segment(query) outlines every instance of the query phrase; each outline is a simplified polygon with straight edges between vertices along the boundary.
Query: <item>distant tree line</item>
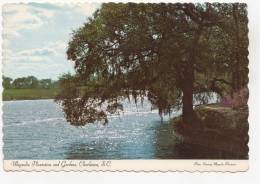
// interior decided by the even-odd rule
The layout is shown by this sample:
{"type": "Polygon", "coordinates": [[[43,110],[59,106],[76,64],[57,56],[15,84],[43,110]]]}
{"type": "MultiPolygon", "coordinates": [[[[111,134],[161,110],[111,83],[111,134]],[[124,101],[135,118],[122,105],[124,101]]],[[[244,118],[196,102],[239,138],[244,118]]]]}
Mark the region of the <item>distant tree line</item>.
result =
{"type": "Polygon", "coordinates": [[[59,82],[57,79],[57,81],[50,79],[38,79],[35,77],[34,76],[22,77],[14,79],[13,79],[9,77],[3,76],[3,82],[2,82],[4,90],[5,89],[37,89],[35,88],[41,89],[45,89],[58,88],[59,86],[59,82]]]}

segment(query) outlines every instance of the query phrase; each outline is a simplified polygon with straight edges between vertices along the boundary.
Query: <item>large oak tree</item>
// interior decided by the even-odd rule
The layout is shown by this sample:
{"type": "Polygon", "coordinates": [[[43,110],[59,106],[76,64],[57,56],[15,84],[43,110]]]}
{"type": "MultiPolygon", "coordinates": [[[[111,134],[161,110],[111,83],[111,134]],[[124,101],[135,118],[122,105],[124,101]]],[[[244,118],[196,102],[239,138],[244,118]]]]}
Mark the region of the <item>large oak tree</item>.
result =
{"type": "Polygon", "coordinates": [[[67,53],[68,59],[74,62],[76,72],[75,76],[65,75],[61,78],[61,85],[62,89],[56,100],[61,103],[67,119],[72,125],[80,126],[102,120],[107,121],[107,113],[115,113],[119,110],[123,110],[122,99],[133,97],[134,101],[143,100],[146,96],[153,105],[159,109],[159,113],[169,113],[175,108],[182,108],[184,122],[190,123],[194,121],[193,105],[194,95],[204,93],[203,99],[210,96],[208,92],[216,92],[221,94],[240,89],[247,85],[247,47],[248,43],[247,36],[247,27],[246,6],[242,4],[163,4],[136,4],[132,3],[122,4],[108,3],[102,5],[82,27],[73,32],[71,41],[69,43],[67,53]]]}

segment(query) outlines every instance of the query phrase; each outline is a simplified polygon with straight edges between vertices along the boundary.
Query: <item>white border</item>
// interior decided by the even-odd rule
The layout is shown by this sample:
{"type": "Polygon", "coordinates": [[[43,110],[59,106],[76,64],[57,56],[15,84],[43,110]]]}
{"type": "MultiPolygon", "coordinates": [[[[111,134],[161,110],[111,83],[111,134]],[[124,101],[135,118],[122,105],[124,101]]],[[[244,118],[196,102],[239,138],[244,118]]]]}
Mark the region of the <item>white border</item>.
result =
{"type": "Polygon", "coordinates": [[[202,159],[204,160],[182,159],[155,159],[151,160],[146,160],[4,160],[4,170],[7,171],[123,171],[146,172],[169,172],[173,171],[204,172],[206,171],[211,172],[215,171],[218,172],[244,172],[248,170],[249,164],[248,160],[210,160],[202,159]]]}
{"type": "MultiPolygon", "coordinates": [[[[249,68],[250,72],[249,77],[250,80],[249,85],[250,92],[249,107],[250,112],[249,117],[250,131],[249,129],[250,140],[249,144],[250,150],[250,170],[244,173],[237,173],[233,174],[229,173],[198,173],[194,174],[177,172],[178,173],[137,173],[139,174],[125,172],[125,173],[97,172],[88,173],[74,172],[68,173],[61,172],[57,173],[45,172],[40,173],[32,172],[22,173],[8,172],[10,173],[3,172],[3,166],[1,161],[0,164],[0,179],[1,183],[45,183],[43,184],[52,183],[85,183],[128,183],[140,182],[145,183],[167,183],[165,182],[174,183],[213,183],[246,183],[253,184],[260,181],[260,159],[257,159],[257,155],[260,155],[259,146],[259,136],[260,128],[259,124],[260,120],[258,110],[260,106],[260,101],[257,94],[260,94],[260,87],[258,82],[257,84],[257,79],[259,79],[260,72],[260,52],[258,51],[260,47],[260,1],[254,0],[250,1],[239,1],[248,3],[249,23],[249,37],[250,41],[249,48],[249,68]]],[[[1,6],[3,3],[36,2],[52,2],[50,3],[59,2],[87,2],[85,1],[77,1],[69,0],[63,1],[55,0],[51,1],[41,0],[30,0],[32,1],[24,0],[1,0],[1,6]]],[[[219,0],[213,2],[238,2],[238,1],[226,0],[219,0]]],[[[183,0],[176,1],[176,0],[169,1],[165,0],[164,2],[188,2],[183,0]]],[[[0,131],[0,147],[2,147],[2,131],[0,131]]],[[[98,0],[94,1],[86,1],[89,2],[109,2],[105,0],[101,1],[98,0]]],[[[2,151],[0,153],[0,160],[4,159],[2,151]]],[[[190,2],[205,2],[200,0],[187,1],[190,2]]],[[[162,2],[160,1],[150,0],[150,2],[162,2]]],[[[2,120],[0,124],[0,129],[2,129],[2,120]]],[[[147,2],[149,1],[136,1],[134,2],[147,2]]],[[[211,0],[206,2],[212,2],[211,0]]],[[[0,19],[2,22],[2,16],[0,19]]]]}

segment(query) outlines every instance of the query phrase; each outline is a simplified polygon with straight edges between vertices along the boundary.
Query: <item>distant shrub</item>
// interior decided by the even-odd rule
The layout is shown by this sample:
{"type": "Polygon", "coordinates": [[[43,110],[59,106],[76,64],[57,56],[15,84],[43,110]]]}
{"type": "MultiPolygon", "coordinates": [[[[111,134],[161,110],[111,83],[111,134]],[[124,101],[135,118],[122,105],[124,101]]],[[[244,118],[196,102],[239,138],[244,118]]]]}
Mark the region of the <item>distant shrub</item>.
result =
{"type": "Polygon", "coordinates": [[[248,88],[242,88],[242,89],[236,92],[235,92],[231,95],[225,95],[221,101],[222,104],[227,107],[238,108],[242,107],[247,105],[248,97],[249,97],[249,93],[248,88]]]}

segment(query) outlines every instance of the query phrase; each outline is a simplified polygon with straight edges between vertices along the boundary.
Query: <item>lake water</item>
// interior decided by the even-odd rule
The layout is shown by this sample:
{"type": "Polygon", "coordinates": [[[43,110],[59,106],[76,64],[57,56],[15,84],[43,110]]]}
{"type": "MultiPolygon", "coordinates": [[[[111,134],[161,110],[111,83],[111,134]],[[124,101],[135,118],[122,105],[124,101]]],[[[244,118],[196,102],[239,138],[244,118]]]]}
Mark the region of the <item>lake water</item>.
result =
{"type": "MultiPolygon", "coordinates": [[[[12,101],[4,102],[3,109],[3,118],[4,146],[3,150],[4,154],[4,159],[153,159],[186,158],[212,158],[219,157],[219,152],[205,148],[182,143],[174,134],[172,127],[168,122],[169,117],[165,117],[162,123],[157,111],[152,111],[149,103],[145,102],[143,106],[139,105],[137,107],[133,104],[125,103],[125,110],[124,115],[110,117],[107,125],[98,124],[90,124],[82,128],[73,127],[65,120],[61,107],[51,100],[29,100],[27,101],[12,101]]],[[[221,153],[223,158],[228,158],[231,156],[221,153]]],[[[174,112],[171,116],[176,116],[179,114],[174,112]]]]}

